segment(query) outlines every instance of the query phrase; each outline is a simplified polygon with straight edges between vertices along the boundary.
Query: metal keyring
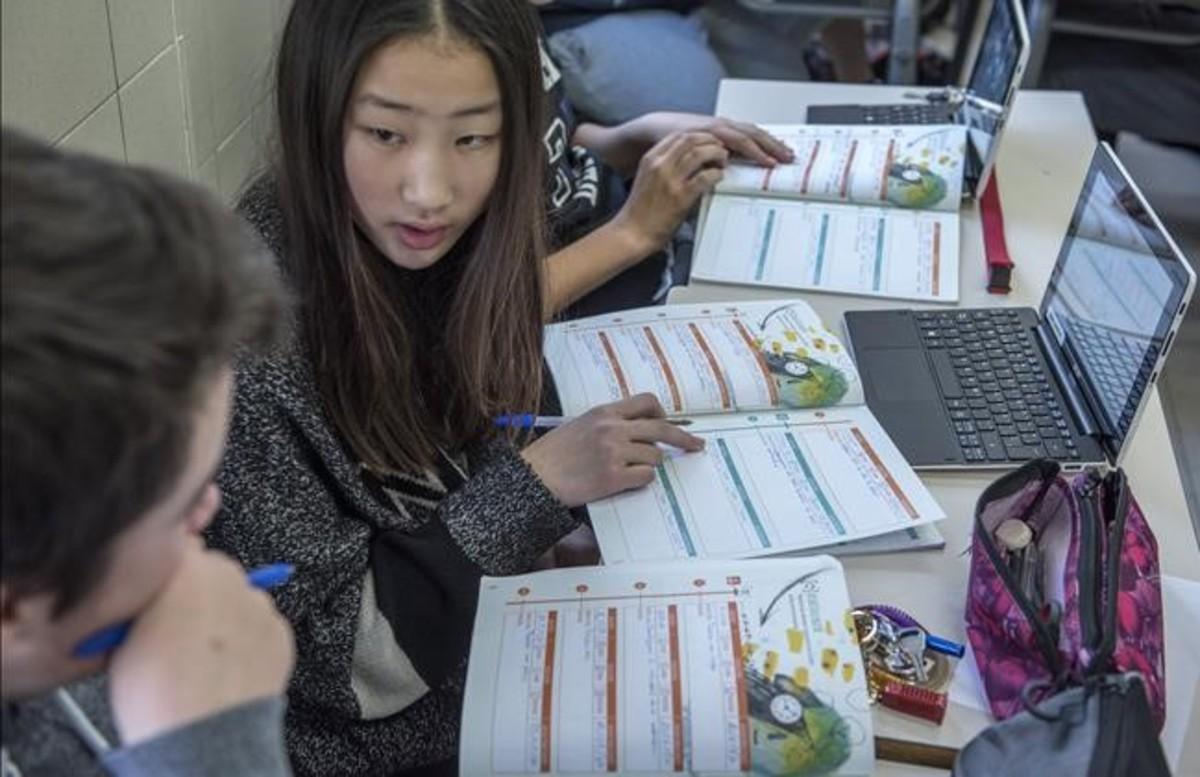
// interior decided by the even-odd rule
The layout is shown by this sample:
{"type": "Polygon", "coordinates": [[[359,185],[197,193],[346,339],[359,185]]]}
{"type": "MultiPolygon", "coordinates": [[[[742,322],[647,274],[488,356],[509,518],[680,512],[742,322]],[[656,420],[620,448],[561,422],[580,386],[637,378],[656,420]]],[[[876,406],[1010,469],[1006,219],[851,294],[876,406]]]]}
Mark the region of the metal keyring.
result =
{"type": "Polygon", "coordinates": [[[856,609],[851,611],[851,614],[859,644],[864,654],[875,647],[878,630],[877,621],[873,614],[865,610],[856,609]]]}

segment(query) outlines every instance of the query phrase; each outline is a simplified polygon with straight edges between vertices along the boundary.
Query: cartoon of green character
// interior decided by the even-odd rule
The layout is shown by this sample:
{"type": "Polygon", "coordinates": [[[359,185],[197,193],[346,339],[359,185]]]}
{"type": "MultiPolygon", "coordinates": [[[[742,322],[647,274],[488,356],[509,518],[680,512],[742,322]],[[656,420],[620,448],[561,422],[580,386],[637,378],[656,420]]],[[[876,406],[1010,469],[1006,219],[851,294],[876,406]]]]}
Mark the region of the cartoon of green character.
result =
{"type": "Polygon", "coordinates": [[[841,370],[808,357],[784,351],[777,353],[765,352],[764,357],[778,387],[780,400],[784,406],[799,408],[825,407],[836,404],[849,390],[847,379],[841,370]]]}
{"type": "Polygon", "coordinates": [[[945,180],[939,175],[920,165],[906,162],[894,162],[889,169],[887,185],[887,199],[893,204],[899,207],[920,209],[933,207],[946,196],[947,189],[945,180]]]}
{"type": "Polygon", "coordinates": [[[809,689],[798,685],[785,675],[777,674],[772,682],[752,667],[747,667],[748,695],[752,734],[752,764],[754,773],[776,777],[812,777],[831,773],[847,760],[851,750],[849,729],[845,720],[836,710],[824,703],[809,689]]]}

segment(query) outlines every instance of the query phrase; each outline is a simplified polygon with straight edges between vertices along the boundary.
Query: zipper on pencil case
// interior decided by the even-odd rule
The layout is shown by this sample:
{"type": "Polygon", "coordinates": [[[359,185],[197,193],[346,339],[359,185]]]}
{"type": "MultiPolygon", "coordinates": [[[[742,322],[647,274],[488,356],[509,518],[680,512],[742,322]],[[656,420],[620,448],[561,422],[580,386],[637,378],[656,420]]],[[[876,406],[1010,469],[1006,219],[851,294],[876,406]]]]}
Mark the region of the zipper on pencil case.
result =
{"type": "MultiPolygon", "coordinates": [[[[990,532],[985,529],[982,533],[981,541],[990,561],[1004,583],[1006,588],[1018,605],[1027,621],[1032,627],[1036,643],[1054,680],[1058,681],[1061,674],[1061,662],[1057,647],[1048,627],[1034,610],[1032,605],[1020,589],[1019,582],[1014,580],[1008,566],[1003,560],[991,539],[990,532]]],[[[1022,520],[1027,519],[1041,504],[1049,490],[1057,479],[1057,466],[1055,472],[1048,477],[1044,478],[1041,489],[1028,509],[1023,513],[1022,520]]]]}
{"type": "Polygon", "coordinates": [[[1104,481],[1105,501],[1109,509],[1105,526],[1109,534],[1105,562],[1103,626],[1101,639],[1092,662],[1099,671],[1108,671],[1117,636],[1117,613],[1119,586],[1120,562],[1122,554],[1128,505],[1128,489],[1125,474],[1121,469],[1115,469],[1108,474],[1104,481]]]}
{"type": "Polygon", "coordinates": [[[1079,589],[1079,601],[1082,647],[1090,661],[1100,639],[1101,582],[1099,576],[1102,560],[1097,533],[1103,531],[1100,507],[1102,479],[1095,470],[1089,470],[1085,484],[1076,492],[1081,508],[1080,545],[1080,557],[1076,572],[1079,589]]]}
{"type": "Polygon", "coordinates": [[[1058,479],[1061,468],[1055,461],[1039,459],[1027,463],[1018,469],[1004,476],[986,488],[977,501],[975,528],[990,562],[1033,630],[1036,644],[1055,683],[1061,682],[1063,671],[1061,657],[1057,648],[1057,641],[1025,596],[993,543],[991,533],[984,525],[980,517],[982,506],[996,499],[1011,496],[1008,486],[1011,480],[1021,483],[1021,489],[1027,484],[1031,472],[1035,474],[1041,485],[1034,498],[1019,518],[1026,522],[1041,506],[1045,498],[1058,479]]]}

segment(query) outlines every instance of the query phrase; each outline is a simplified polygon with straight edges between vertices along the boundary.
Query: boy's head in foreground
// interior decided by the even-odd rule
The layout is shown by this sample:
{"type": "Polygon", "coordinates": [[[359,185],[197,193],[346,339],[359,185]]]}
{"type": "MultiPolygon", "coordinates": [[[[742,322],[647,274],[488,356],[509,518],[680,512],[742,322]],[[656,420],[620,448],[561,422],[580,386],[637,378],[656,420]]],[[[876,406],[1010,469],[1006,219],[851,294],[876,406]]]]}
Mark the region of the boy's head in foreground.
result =
{"type": "Polygon", "coordinates": [[[0,607],[3,697],[14,698],[38,693],[100,669],[101,660],[80,661],[72,656],[76,644],[99,629],[140,615],[165,587],[219,506],[219,495],[212,479],[222,452],[230,404],[231,366],[237,347],[266,345],[276,334],[285,300],[273,265],[247,237],[239,221],[199,188],[154,172],[60,151],[5,128],[2,137],[2,484],[0,607]]]}

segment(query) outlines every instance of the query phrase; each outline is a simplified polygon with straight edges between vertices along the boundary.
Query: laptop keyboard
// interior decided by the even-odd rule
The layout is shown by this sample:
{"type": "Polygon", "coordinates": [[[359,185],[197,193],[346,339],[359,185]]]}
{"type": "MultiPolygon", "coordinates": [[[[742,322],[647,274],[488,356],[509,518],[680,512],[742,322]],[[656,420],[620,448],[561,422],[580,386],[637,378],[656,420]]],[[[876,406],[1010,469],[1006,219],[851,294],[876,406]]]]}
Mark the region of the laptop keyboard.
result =
{"type": "Polygon", "coordinates": [[[1042,457],[1058,460],[1076,460],[1080,457],[1065,412],[1042,365],[1037,344],[1015,309],[981,309],[949,311],[919,311],[914,314],[920,335],[933,364],[965,461],[975,463],[1019,462],[1042,457]]]}
{"type": "Polygon", "coordinates": [[[1096,394],[1101,397],[1111,418],[1117,418],[1121,434],[1127,433],[1137,403],[1128,401],[1130,397],[1140,397],[1150,377],[1153,365],[1157,358],[1157,349],[1144,340],[1073,318],[1063,318],[1067,331],[1082,360],[1087,364],[1089,377],[1095,385],[1096,394]]]}
{"type": "Polygon", "coordinates": [[[943,124],[951,122],[950,109],[944,104],[912,103],[914,104],[870,105],[863,106],[863,122],[869,124],[892,125],[934,124],[943,124]]]}

